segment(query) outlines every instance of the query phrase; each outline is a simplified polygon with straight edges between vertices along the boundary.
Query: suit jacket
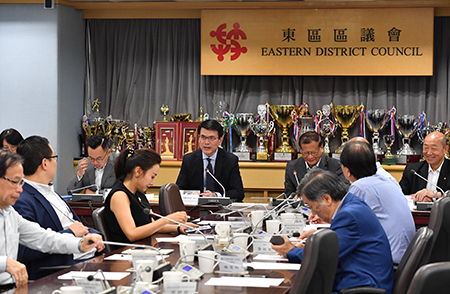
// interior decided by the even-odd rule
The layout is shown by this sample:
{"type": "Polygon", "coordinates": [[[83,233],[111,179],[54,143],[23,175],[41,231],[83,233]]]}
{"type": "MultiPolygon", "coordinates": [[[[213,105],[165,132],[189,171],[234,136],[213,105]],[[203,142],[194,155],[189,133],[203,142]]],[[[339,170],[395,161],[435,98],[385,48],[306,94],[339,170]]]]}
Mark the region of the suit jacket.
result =
{"type": "MultiPolygon", "coordinates": [[[[64,230],[58,217],[53,207],[47,199],[33,187],[25,182],[23,187],[23,191],[13,207],[20,214],[26,219],[37,223],[45,229],[49,229],[61,233],[68,233],[73,235],[73,232],[69,229],[64,230]]],[[[79,261],[74,261],[72,254],[50,254],[30,249],[23,245],[19,245],[18,261],[24,263],[27,268],[29,278],[33,280],[42,277],[43,273],[39,272],[39,268],[45,266],[70,265],[79,261]]],[[[71,207],[66,203],[73,215],[73,219],[81,222],[80,220],[71,207]]],[[[89,229],[90,233],[100,233],[93,229],[89,229]]]]}
{"type": "MultiPolygon", "coordinates": [[[[77,189],[94,184],[95,184],[95,167],[88,161],[88,166],[85,173],[80,181],[78,181],[77,174],[71,179],[67,188],[67,192],[71,195],[71,190],[77,189]]],[[[101,186],[99,189],[108,189],[112,188],[116,180],[114,169],[115,162],[117,158],[116,154],[111,153],[106,164],[104,172],[102,177],[101,186]]],[[[94,187],[90,188],[90,190],[95,191],[94,187]]],[[[76,194],[82,190],[75,192],[76,194]]],[[[77,169],[78,172],[78,166],[77,169]]]]}
{"type": "MultiPolygon", "coordinates": [[[[293,193],[296,193],[297,188],[298,184],[302,179],[307,172],[306,164],[304,159],[305,158],[301,157],[291,161],[287,164],[285,174],[285,196],[288,197],[293,193]],[[294,170],[297,174],[297,179],[294,174],[294,170]]],[[[322,154],[321,159],[319,164],[319,168],[335,173],[337,175],[347,183],[348,182],[343,174],[340,163],[339,161],[328,156],[322,154]]]]}
{"type": "MultiPolygon", "coordinates": [[[[414,163],[405,167],[400,183],[403,193],[406,195],[414,194],[420,190],[426,188],[427,182],[415,175],[411,173],[413,169],[420,175],[427,179],[428,175],[428,171],[429,165],[425,160],[421,162],[414,163]]],[[[444,191],[450,190],[450,160],[444,158],[444,162],[441,169],[438,180],[437,185],[439,187],[444,191]]]]}
{"type": "MultiPolygon", "coordinates": [[[[392,293],[394,279],[393,270],[393,263],[388,239],[379,221],[373,211],[363,200],[349,192],[343,201],[341,208],[337,213],[331,223],[330,229],[335,231],[338,236],[339,246],[339,261],[334,283],[333,288],[333,293],[346,288],[361,286],[368,286],[381,288],[386,290],[387,294],[392,293]]],[[[303,248],[295,248],[290,250],[287,255],[290,262],[301,262],[303,254],[303,248]]]]}
{"type": "MultiPolygon", "coordinates": [[[[217,179],[224,187],[226,191],[226,196],[235,201],[242,202],[244,195],[243,185],[239,170],[238,159],[236,156],[219,148],[218,151],[214,169],[214,175],[217,179]]],[[[206,167],[203,166],[202,149],[197,150],[183,156],[182,165],[176,183],[181,190],[198,190],[203,191],[204,171],[206,167]]],[[[215,190],[223,195],[223,191],[219,184],[215,181],[215,190]]]]}

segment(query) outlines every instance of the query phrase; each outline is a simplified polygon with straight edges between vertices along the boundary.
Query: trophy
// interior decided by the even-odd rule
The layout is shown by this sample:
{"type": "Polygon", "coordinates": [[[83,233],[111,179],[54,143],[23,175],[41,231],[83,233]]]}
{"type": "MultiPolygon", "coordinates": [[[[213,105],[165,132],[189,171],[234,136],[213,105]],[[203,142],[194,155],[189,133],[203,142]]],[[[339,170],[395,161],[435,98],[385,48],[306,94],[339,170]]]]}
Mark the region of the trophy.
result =
{"type": "Polygon", "coordinates": [[[171,121],[187,122],[191,122],[191,114],[189,113],[179,113],[181,114],[176,114],[170,115],[171,121]]]}
{"type": "Polygon", "coordinates": [[[355,123],[359,116],[360,106],[342,105],[335,105],[331,104],[332,113],[335,119],[338,124],[342,129],[341,144],[339,148],[334,152],[338,154],[342,153],[345,143],[349,140],[348,133],[348,129],[352,127],[355,123]]]}
{"type": "Polygon", "coordinates": [[[299,107],[294,105],[271,105],[269,108],[270,115],[277,124],[282,130],[281,144],[276,150],[274,154],[274,161],[288,161],[292,160],[292,156],[295,151],[289,144],[289,135],[288,130],[293,122],[291,117],[291,113],[295,110],[298,114],[299,107]]]}
{"type": "Polygon", "coordinates": [[[265,145],[265,137],[273,130],[274,126],[273,120],[269,123],[265,120],[266,110],[266,105],[258,105],[257,110],[259,116],[257,122],[251,124],[251,128],[255,135],[257,136],[258,140],[256,154],[256,161],[268,161],[268,153],[267,149],[265,145]]]}
{"type": "Polygon", "coordinates": [[[335,125],[333,121],[331,120],[330,116],[331,110],[331,106],[328,104],[326,104],[322,106],[322,110],[318,110],[317,113],[318,122],[317,123],[318,132],[325,138],[325,141],[323,150],[323,154],[324,154],[328,156],[332,153],[331,152],[329,145],[329,137],[334,134],[335,129],[335,125]]]}
{"type": "MultiPolygon", "coordinates": [[[[393,135],[384,135],[383,137],[385,145],[386,145],[387,150],[385,155],[385,159],[390,160],[394,158],[394,157],[391,152],[391,148],[394,143],[395,139],[395,136],[393,135]]],[[[386,163],[388,162],[383,162],[386,163]]],[[[393,164],[395,164],[394,162],[393,164]]]]}
{"type": "Polygon", "coordinates": [[[240,143],[235,149],[234,154],[238,156],[239,160],[250,161],[250,152],[253,150],[247,146],[246,141],[247,135],[251,125],[254,119],[254,113],[235,113],[235,119],[236,123],[232,127],[239,133],[240,137],[240,143]]]}
{"type": "Polygon", "coordinates": [[[220,122],[223,122],[223,115],[226,110],[227,110],[228,106],[229,106],[227,102],[222,100],[213,100],[214,108],[214,119],[220,122]]]}
{"type": "Polygon", "coordinates": [[[314,118],[309,112],[308,108],[309,108],[308,104],[304,103],[304,108],[300,110],[300,113],[299,118],[300,128],[299,137],[304,133],[310,131],[314,131],[314,118]]]}
{"type": "Polygon", "coordinates": [[[126,123],[123,121],[116,119],[111,119],[110,122],[113,126],[110,137],[112,141],[111,151],[115,152],[120,151],[120,149],[125,137],[124,134],[126,127],[126,123]]]}
{"type": "Polygon", "coordinates": [[[388,113],[386,109],[371,109],[367,111],[365,119],[368,127],[373,132],[372,145],[375,155],[383,155],[384,153],[380,147],[379,142],[380,140],[379,133],[386,125],[388,121],[389,117],[388,113]]]}
{"type": "MultiPolygon", "coordinates": [[[[449,146],[450,144],[450,129],[448,128],[444,128],[441,124],[441,127],[439,131],[443,133],[446,137],[447,141],[447,146],[449,146]]],[[[448,159],[450,159],[450,148],[449,148],[445,156],[448,159]]]]}
{"type": "Polygon", "coordinates": [[[167,115],[168,111],[169,113],[169,109],[168,105],[165,105],[163,104],[160,109],[164,116],[163,119],[164,122],[168,122],[167,115]]]}
{"type": "Polygon", "coordinates": [[[410,147],[411,138],[415,135],[419,128],[419,124],[417,123],[417,119],[415,115],[403,114],[405,115],[398,115],[395,120],[395,125],[398,132],[402,137],[402,143],[403,145],[397,153],[397,163],[402,164],[409,164],[414,162],[418,162],[420,159],[420,155],[417,155],[415,151],[410,147]]]}
{"type": "Polygon", "coordinates": [[[155,128],[153,127],[143,127],[145,128],[141,129],[143,134],[143,145],[148,148],[155,149],[154,146],[155,128]]]}

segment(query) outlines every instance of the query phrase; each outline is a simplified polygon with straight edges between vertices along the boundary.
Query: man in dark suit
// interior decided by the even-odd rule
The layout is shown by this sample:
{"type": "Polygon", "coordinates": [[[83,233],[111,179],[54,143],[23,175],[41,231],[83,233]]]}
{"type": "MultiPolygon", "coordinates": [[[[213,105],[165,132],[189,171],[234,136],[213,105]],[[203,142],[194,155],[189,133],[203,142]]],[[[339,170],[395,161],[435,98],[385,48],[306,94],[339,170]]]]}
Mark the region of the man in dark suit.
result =
{"type": "Polygon", "coordinates": [[[441,188],[444,192],[450,189],[450,161],[444,157],[448,150],[446,136],[439,132],[433,132],[426,136],[423,145],[423,156],[426,161],[410,164],[405,169],[400,184],[402,190],[405,195],[411,195],[418,202],[431,202],[435,197],[439,198],[443,196],[439,188],[441,188]],[[431,184],[410,172],[413,170],[415,171],[420,175],[428,180],[431,184]]]}
{"type": "Polygon", "coordinates": [[[95,193],[98,190],[109,189],[113,186],[116,180],[114,169],[115,161],[117,157],[112,155],[111,154],[111,142],[108,137],[101,135],[93,135],[87,139],[88,151],[89,158],[83,158],[78,164],[76,175],[72,179],[68,186],[67,191],[70,195],[74,189],[77,192],[81,191],[82,187],[86,187],[92,185],[92,187],[86,189],[84,193],[89,194],[95,193]]]}
{"type": "Polygon", "coordinates": [[[219,148],[223,140],[223,128],[216,120],[208,120],[201,123],[198,128],[198,137],[200,149],[185,155],[183,158],[182,165],[176,183],[181,190],[198,190],[202,192],[201,195],[205,197],[220,197],[225,193],[220,185],[221,183],[226,191],[225,196],[235,201],[242,202],[244,195],[242,180],[240,174],[238,162],[238,158],[234,155],[219,148]],[[217,182],[206,171],[207,168],[217,179],[217,182]]]}
{"type": "MultiPolygon", "coordinates": [[[[384,230],[372,209],[362,199],[347,191],[347,185],[337,176],[331,172],[315,169],[306,175],[299,185],[297,192],[314,213],[327,223],[331,223],[330,229],[337,233],[339,244],[339,261],[333,286],[333,293],[337,293],[343,289],[361,286],[375,287],[385,289],[388,294],[392,293],[394,279],[393,270],[393,264],[389,242],[384,230]]],[[[271,245],[279,254],[288,257],[289,262],[300,263],[303,257],[304,243],[298,242],[294,245],[285,235],[284,244],[277,246],[271,245]]]]}
{"type": "MultiPolygon", "coordinates": [[[[98,231],[85,227],[80,221],[78,217],[72,209],[54,190],[53,185],[49,182],[53,181],[56,172],[57,158],[47,139],[39,136],[31,136],[20,143],[16,152],[24,158],[24,162],[23,167],[25,176],[24,180],[23,191],[13,207],[20,215],[26,219],[37,223],[45,229],[50,229],[57,232],[70,234],[78,237],[82,237],[89,233],[99,233],[98,231]]],[[[19,249],[18,260],[27,266],[29,278],[33,280],[42,277],[49,272],[40,271],[39,267],[48,267],[64,265],[70,265],[76,263],[78,259],[84,259],[94,256],[94,251],[87,254],[74,255],[70,254],[49,254],[30,249],[20,244],[19,249]]]]}
{"type": "Polygon", "coordinates": [[[345,182],[347,182],[343,174],[339,161],[323,154],[324,139],[319,134],[313,131],[309,131],[302,134],[299,140],[300,149],[303,156],[292,161],[287,164],[285,174],[285,196],[288,197],[293,193],[295,193],[298,185],[301,180],[308,171],[312,169],[317,168],[330,171],[336,174],[345,182]]]}

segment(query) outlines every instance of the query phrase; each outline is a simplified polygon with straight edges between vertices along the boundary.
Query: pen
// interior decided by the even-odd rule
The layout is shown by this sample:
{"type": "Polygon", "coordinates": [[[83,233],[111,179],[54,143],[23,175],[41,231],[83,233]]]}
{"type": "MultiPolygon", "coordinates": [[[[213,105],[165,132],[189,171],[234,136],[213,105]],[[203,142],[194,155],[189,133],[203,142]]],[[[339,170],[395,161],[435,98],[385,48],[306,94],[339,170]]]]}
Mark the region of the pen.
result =
{"type": "Polygon", "coordinates": [[[265,275],[241,275],[241,277],[245,277],[256,278],[267,278],[267,276],[265,275]]]}

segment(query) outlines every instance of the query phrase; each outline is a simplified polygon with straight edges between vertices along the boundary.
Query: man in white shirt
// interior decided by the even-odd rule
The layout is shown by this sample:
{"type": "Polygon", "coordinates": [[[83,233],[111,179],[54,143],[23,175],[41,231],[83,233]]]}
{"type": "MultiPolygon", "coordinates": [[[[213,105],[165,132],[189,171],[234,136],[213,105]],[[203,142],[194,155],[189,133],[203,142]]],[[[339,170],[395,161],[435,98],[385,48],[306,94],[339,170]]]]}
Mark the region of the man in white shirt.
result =
{"type": "Polygon", "coordinates": [[[111,142],[108,137],[101,135],[93,135],[87,139],[88,150],[88,158],[84,158],[79,161],[76,174],[71,180],[66,191],[70,194],[78,192],[84,189],[86,194],[93,194],[99,191],[112,188],[116,180],[114,169],[115,161],[117,157],[111,154],[111,142]]]}
{"type": "MultiPolygon", "coordinates": [[[[47,139],[39,136],[31,136],[20,143],[16,152],[23,157],[24,161],[23,165],[25,177],[25,183],[20,197],[16,202],[14,206],[15,210],[24,218],[31,221],[36,222],[42,227],[46,229],[50,229],[56,232],[70,234],[76,237],[82,237],[89,233],[99,233],[98,231],[85,227],[80,221],[78,217],[69,205],[54,191],[54,187],[51,183],[55,177],[58,156],[54,152],[47,139]]],[[[93,257],[94,251],[87,255],[58,254],[52,255],[33,250],[21,245],[19,249],[19,253],[18,260],[26,265],[29,273],[30,279],[37,279],[44,276],[49,273],[40,270],[41,267],[48,267],[75,264],[77,259],[93,257]]]]}
{"type": "Polygon", "coordinates": [[[423,145],[423,156],[425,160],[417,163],[410,164],[405,169],[400,184],[402,190],[405,195],[411,195],[416,202],[432,201],[433,199],[442,197],[442,191],[450,190],[450,161],[444,157],[448,150],[447,139],[445,135],[439,132],[433,132],[426,136],[423,145]],[[419,174],[424,178],[428,180],[428,182],[419,177],[415,173],[419,174]]]}
{"type": "Polygon", "coordinates": [[[17,260],[19,244],[25,244],[31,248],[44,252],[55,253],[77,253],[89,251],[95,247],[98,250],[102,251],[105,245],[98,243],[101,239],[101,236],[96,234],[87,234],[83,239],[70,235],[59,234],[50,230],[46,230],[35,223],[26,220],[22,217],[11,207],[16,201],[22,191],[23,179],[24,174],[22,164],[22,160],[19,155],[4,151],[0,151],[0,262],[0,292],[6,291],[15,287],[20,287],[26,285],[28,281],[28,275],[26,266],[17,260]]]}

